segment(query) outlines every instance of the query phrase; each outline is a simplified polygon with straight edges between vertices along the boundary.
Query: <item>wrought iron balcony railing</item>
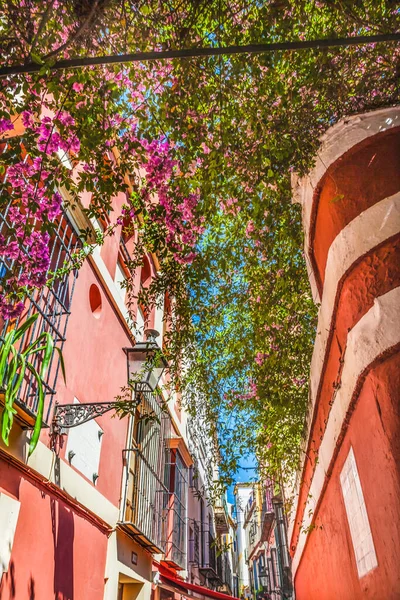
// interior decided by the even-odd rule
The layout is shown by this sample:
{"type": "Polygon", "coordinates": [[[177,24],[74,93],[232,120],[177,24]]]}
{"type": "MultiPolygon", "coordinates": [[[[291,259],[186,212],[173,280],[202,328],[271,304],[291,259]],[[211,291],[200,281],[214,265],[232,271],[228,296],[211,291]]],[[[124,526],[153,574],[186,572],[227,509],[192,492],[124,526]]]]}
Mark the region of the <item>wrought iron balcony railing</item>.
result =
{"type": "Polygon", "coordinates": [[[194,519],[190,519],[189,522],[190,523],[189,528],[190,534],[188,542],[189,548],[189,564],[196,566],[200,566],[200,527],[198,522],[194,519]]]}
{"type": "Polygon", "coordinates": [[[176,453],[170,456],[170,460],[166,465],[166,482],[170,490],[168,505],[167,527],[166,531],[167,537],[165,555],[165,560],[171,564],[176,568],[185,569],[187,565],[186,554],[186,532],[187,528],[186,517],[186,504],[188,485],[187,469],[179,455],[176,453]]]}
{"type": "Polygon", "coordinates": [[[166,546],[167,507],[168,491],[157,473],[148,462],[139,449],[135,448],[126,451],[127,477],[127,483],[125,491],[124,504],[125,509],[120,524],[129,533],[140,543],[154,553],[165,552],[166,546]]]}
{"type": "Polygon", "coordinates": [[[229,555],[226,551],[222,555],[222,568],[221,579],[222,589],[228,593],[232,593],[233,589],[233,581],[231,564],[229,559],[229,555]]]}
{"type": "Polygon", "coordinates": [[[140,543],[154,553],[165,552],[166,548],[170,491],[165,484],[165,470],[167,449],[167,441],[170,436],[171,422],[168,413],[163,410],[156,393],[151,391],[143,391],[141,395],[141,401],[135,418],[132,447],[125,451],[125,487],[122,502],[120,526],[131,535],[140,543]]]}
{"type": "Polygon", "coordinates": [[[248,554],[249,560],[255,551],[258,547],[261,540],[261,528],[259,520],[260,515],[259,511],[254,511],[250,519],[247,523],[246,528],[248,531],[248,554]]]}
{"type": "Polygon", "coordinates": [[[221,534],[229,533],[229,517],[227,504],[225,498],[222,498],[219,502],[214,508],[214,512],[216,528],[217,532],[221,534]]]}
{"type": "Polygon", "coordinates": [[[246,525],[246,524],[250,518],[255,508],[254,492],[250,495],[244,510],[244,525],[246,525]]]}
{"type": "MultiPolygon", "coordinates": [[[[61,276],[54,281],[51,286],[34,290],[29,296],[26,302],[26,310],[18,321],[0,321],[0,334],[2,338],[11,327],[16,327],[33,314],[38,313],[39,317],[31,327],[20,340],[20,348],[25,347],[33,341],[44,331],[49,332],[57,346],[62,349],[66,336],[66,332],[77,273],[74,269],[68,274],[61,276]]],[[[75,251],[81,247],[81,242],[75,229],[68,217],[63,213],[51,235],[50,248],[50,271],[55,272],[66,264],[71,263],[75,251]]],[[[18,399],[15,403],[18,413],[16,417],[26,425],[32,425],[36,417],[38,405],[37,385],[34,376],[27,374],[18,399]]],[[[52,413],[53,398],[56,392],[56,385],[59,373],[59,361],[52,358],[49,367],[45,381],[45,410],[43,420],[44,424],[48,424],[52,413]]],[[[10,228],[10,224],[8,216],[10,205],[0,212],[0,232],[6,239],[10,228]]],[[[8,271],[13,269],[15,261],[2,258],[0,262],[0,276],[6,275],[8,271]]],[[[33,363],[35,368],[39,370],[41,357],[37,354],[33,363]]],[[[28,251],[22,248],[23,253],[28,251]]]]}
{"type": "Polygon", "coordinates": [[[203,531],[202,540],[202,553],[199,566],[199,570],[212,586],[221,585],[222,569],[222,558],[218,551],[216,540],[210,531],[203,531]]]}
{"type": "Polygon", "coordinates": [[[261,542],[268,542],[273,528],[275,517],[274,508],[272,500],[273,495],[271,486],[267,486],[264,493],[262,508],[261,519],[261,542]]]}

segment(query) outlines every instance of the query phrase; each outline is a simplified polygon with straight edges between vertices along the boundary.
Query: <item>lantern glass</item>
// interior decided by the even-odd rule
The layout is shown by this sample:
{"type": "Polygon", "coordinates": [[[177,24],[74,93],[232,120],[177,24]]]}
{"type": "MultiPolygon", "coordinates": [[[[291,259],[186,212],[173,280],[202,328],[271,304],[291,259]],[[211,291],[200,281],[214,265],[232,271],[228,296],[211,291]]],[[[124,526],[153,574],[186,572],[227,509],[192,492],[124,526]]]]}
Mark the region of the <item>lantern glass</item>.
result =
{"type": "Polygon", "coordinates": [[[259,578],[261,586],[264,589],[262,590],[267,590],[269,587],[269,581],[267,572],[265,568],[265,567],[261,569],[259,573],[259,578]]]}
{"type": "Polygon", "coordinates": [[[160,348],[154,339],[155,335],[151,335],[147,334],[148,339],[146,341],[137,343],[133,348],[126,348],[128,364],[128,380],[131,382],[145,383],[149,386],[151,390],[155,390],[159,382],[163,372],[168,365],[166,360],[160,348]]]}

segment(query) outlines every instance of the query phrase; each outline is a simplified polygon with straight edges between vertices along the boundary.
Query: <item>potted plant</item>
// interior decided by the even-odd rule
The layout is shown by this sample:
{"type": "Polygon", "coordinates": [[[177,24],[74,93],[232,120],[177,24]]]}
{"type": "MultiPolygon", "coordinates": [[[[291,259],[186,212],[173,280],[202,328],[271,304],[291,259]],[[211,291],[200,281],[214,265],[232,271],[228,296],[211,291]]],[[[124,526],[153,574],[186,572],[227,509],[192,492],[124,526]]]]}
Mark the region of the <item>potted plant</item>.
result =
{"type": "Polygon", "coordinates": [[[61,369],[65,381],[65,368],[61,350],[56,346],[49,332],[42,332],[36,339],[23,349],[19,347],[21,338],[37,319],[39,315],[34,313],[22,325],[17,328],[10,330],[0,342],[0,393],[3,397],[4,406],[1,417],[1,436],[5,444],[9,445],[9,437],[17,411],[14,404],[19,395],[25,376],[29,373],[36,379],[38,398],[38,406],[32,434],[29,446],[29,457],[38,443],[43,420],[44,404],[44,382],[54,349],[58,352],[61,369]],[[40,369],[36,370],[30,358],[42,352],[40,369]]]}

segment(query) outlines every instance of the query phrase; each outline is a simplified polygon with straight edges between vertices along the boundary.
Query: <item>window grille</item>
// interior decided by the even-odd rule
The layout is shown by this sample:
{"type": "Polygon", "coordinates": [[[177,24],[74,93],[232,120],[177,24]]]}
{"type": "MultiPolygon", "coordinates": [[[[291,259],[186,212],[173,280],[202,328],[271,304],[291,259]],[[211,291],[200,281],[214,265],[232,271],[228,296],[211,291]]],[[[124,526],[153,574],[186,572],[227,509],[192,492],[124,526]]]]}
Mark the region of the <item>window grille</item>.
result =
{"type": "Polygon", "coordinates": [[[200,566],[200,527],[198,521],[194,520],[190,520],[191,525],[189,531],[190,531],[189,544],[189,562],[196,566],[200,566]]]}
{"type": "Polygon", "coordinates": [[[217,571],[217,567],[216,544],[215,540],[210,531],[208,534],[208,552],[209,564],[210,568],[214,570],[215,572],[217,571]]]}
{"type": "MultiPolygon", "coordinates": [[[[24,348],[33,341],[43,332],[49,332],[55,344],[62,349],[66,338],[66,333],[77,272],[75,269],[70,273],[62,276],[55,280],[51,286],[34,290],[26,300],[26,309],[21,318],[17,320],[0,321],[1,338],[12,328],[16,327],[33,314],[38,312],[39,316],[31,328],[24,334],[19,343],[19,348],[24,348]]],[[[71,263],[74,252],[82,246],[81,242],[72,224],[64,212],[51,233],[50,248],[50,271],[53,272],[67,264],[71,263]]],[[[22,410],[25,420],[34,419],[37,413],[38,403],[37,386],[36,381],[32,375],[27,375],[21,389],[20,395],[16,403],[22,410]]],[[[59,372],[59,364],[57,356],[53,354],[44,384],[45,392],[45,400],[44,423],[49,423],[59,372]]],[[[4,210],[0,211],[0,232],[6,239],[11,226],[9,219],[10,203],[4,210]]],[[[14,267],[14,261],[0,258],[0,273],[3,275],[14,267]]],[[[30,360],[39,371],[41,358],[38,354],[30,360]]]]}
{"type": "Polygon", "coordinates": [[[269,574],[270,575],[271,591],[275,591],[281,587],[280,582],[278,562],[276,548],[271,548],[270,554],[270,558],[268,558],[269,574]]]}
{"type": "Polygon", "coordinates": [[[252,550],[258,540],[259,534],[258,516],[257,513],[256,513],[250,522],[249,529],[249,537],[250,549],[252,550]]]}
{"type": "Polygon", "coordinates": [[[141,400],[135,418],[132,447],[125,451],[126,459],[125,488],[123,502],[123,514],[121,522],[121,526],[152,552],[165,552],[166,546],[166,531],[169,491],[165,484],[165,473],[167,450],[167,441],[170,437],[171,423],[168,413],[162,409],[157,394],[144,388],[140,392],[141,400]]]}
{"type": "Polygon", "coordinates": [[[232,591],[233,584],[232,583],[232,570],[228,552],[224,552],[222,556],[222,583],[227,586],[228,586],[229,590],[227,591],[232,591]]]}
{"type": "Polygon", "coordinates": [[[188,484],[187,469],[178,453],[176,452],[170,452],[169,461],[166,465],[166,478],[165,485],[170,489],[168,524],[166,551],[166,559],[171,561],[182,568],[186,568],[186,509],[188,484]]]}

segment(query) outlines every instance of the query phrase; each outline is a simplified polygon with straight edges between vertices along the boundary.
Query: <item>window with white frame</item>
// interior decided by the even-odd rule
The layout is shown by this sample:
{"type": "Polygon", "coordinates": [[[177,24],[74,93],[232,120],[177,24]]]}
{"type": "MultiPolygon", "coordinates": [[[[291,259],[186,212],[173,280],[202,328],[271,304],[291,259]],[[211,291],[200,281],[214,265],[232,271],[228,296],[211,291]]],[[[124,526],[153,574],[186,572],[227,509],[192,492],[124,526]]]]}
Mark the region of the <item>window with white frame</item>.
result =
{"type": "Polygon", "coordinates": [[[359,578],[361,578],[378,565],[367,512],[356,463],[353,450],[351,447],[340,475],[340,479],[345,506],[354,550],[359,578]]]}
{"type": "Polygon", "coordinates": [[[116,266],[115,278],[115,282],[117,286],[117,287],[123,301],[125,302],[125,301],[127,290],[124,284],[126,280],[126,274],[124,269],[119,261],[118,262],[116,266]]]}

